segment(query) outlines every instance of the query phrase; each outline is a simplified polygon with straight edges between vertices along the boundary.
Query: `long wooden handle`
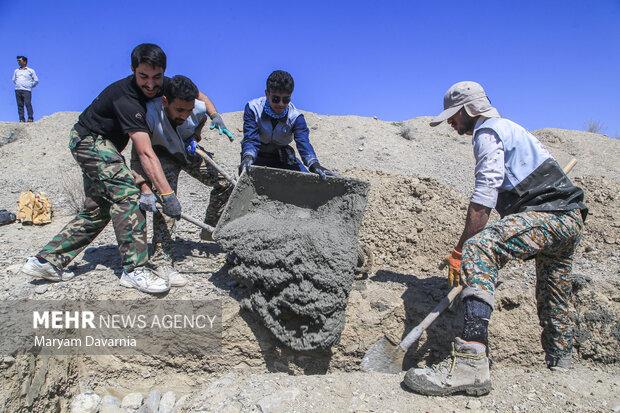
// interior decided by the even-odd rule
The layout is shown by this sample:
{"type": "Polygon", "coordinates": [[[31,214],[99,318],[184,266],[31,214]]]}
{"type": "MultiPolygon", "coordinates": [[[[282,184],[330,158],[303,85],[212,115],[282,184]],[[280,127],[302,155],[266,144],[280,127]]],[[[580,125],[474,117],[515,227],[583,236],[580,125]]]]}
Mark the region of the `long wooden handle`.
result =
{"type": "Polygon", "coordinates": [[[183,213],[181,213],[181,217],[182,219],[191,223],[203,229],[205,229],[211,232],[212,232],[216,229],[215,228],[209,225],[194,218],[183,213]]]}
{"type": "Polygon", "coordinates": [[[577,162],[577,160],[578,159],[574,158],[563,168],[564,173],[566,174],[570,173],[572,169],[573,169],[577,162]]]}
{"type": "MultiPolygon", "coordinates": [[[[182,212],[180,218],[191,223],[203,229],[213,232],[215,228],[190,216],[183,213],[182,212]]],[[[163,212],[162,208],[158,205],[157,208],[159,212],[163,214],[163,212]]]]}
{"type": "Polygon", "coordinates": [[[233,178],[218,165],[206,152],[201,149],[197,147],[196,149],[196,153],[208,163],[212,166],[226,179],[234,185],[236,185],[237,181],[233,178]]]}
{"type": "Polygon", "coordinates": [[[433,322],[451,303],[461,292],[464,286],[460,285],[451,290],[447,296],[442,299],[438,305],[434,308],[432,312],[427,315],[422,322],[417,325],[401,342],[399,345],[403,350],[407,350],[411,345],[419,339],[422,334],[433,322]]]}

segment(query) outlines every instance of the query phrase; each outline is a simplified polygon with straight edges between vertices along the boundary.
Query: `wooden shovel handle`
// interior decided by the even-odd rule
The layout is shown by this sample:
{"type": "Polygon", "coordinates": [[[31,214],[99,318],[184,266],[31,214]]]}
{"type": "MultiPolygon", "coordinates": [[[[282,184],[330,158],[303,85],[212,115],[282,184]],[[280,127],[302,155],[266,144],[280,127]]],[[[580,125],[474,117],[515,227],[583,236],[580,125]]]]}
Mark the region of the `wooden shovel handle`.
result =
{"type": "Polygon", "coordinates": [[[461,292],[464,286],[460,285],[451,290],[446,297],[444,297],[430,313],[403,339],[399,345],[403,350],[407,350],[411,345],[419,339],[422,334],[433,322],[452,302],[461,292]]]}
{"type": "Polygon", "coordinates": [[[233,178],[225,171],[204,151],[200,148],[196,148],[196,153],[206,162],[212,166],[226,179],[233,185],[236,185],[237,181],[233,178]]]}

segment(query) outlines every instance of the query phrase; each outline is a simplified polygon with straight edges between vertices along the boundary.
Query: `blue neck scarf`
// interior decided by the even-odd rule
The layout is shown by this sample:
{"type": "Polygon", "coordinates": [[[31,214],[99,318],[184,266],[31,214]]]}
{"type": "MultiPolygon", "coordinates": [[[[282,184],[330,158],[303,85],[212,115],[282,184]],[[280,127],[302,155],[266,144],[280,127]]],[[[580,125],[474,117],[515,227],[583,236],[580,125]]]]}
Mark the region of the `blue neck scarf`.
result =
{"type": "Polygon", "coordinates": [[[274,111],[271,107],[268,101],[266,101],[265,104],[264,108],[264,112],[270,117],[276,119],[281,119],[285,118],[288,114],[288,107],[281,113],[279,114],[274,111]]]}

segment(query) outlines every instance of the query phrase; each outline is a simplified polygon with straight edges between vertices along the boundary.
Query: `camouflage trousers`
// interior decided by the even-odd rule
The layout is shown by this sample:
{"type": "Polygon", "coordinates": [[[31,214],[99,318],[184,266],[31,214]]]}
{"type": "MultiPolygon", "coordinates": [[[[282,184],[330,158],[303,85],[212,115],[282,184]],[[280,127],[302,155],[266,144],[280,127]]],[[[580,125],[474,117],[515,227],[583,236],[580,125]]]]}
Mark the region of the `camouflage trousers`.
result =
{"type": "Polygon", "coordinates": [[[79,214],[62,229],[37,255],[45,259],[60,268],[64,268],[87,246],[92,242],[111,220],[113,225],[122,261],[124,271],[132,271],[136,267],[144,266],[148,259],[148,251],[145,214],[139,208],[139,191],[131,172],[122,156],[109,139],[99,136],[87,136],[80,140],[76,130],[71,130],[69,147],[74,158],[82,169],[83,183],[85,198],[84,204],[79,214]]]}
{"type": "Polygon", "coordinates": [[[573,332],[570,313],[572,259],[575,249],[581,238],[583,222],[579,209],[565,212],[526,212],[510,215],[488,226],[464,244],[463,249],[461,280],[465,286],[461,297],[474,296],[493,306],[495,288],[498,277],[498,272],[510,259],[535,259],[536,267],[536,295],[538,316],[542,330],[541,341],[543,348],[548,355],[560,357],[572,352],[573,332]]]}
{"type": "MultiPolygon", "coordinates": [[[[210,199],[206,212],[204,222],[211,226],[215,227],[232,192],[233,186],[212,166],[196,155],[193,163],[185,165],[167,156],[158,156],[166,178],[175,193],[177,193],[179,174],[183,171],[207,186],[211,186],[210,199]]],[[[178,255],[173,238],[176,220],[157,211],[153,216],[153,253],[149,262],[156,266],[173,266],[178,259],[178,255]]],[[[145,176],[137,154],[132,151],[131,166],[138,175],[145,176]]]]}

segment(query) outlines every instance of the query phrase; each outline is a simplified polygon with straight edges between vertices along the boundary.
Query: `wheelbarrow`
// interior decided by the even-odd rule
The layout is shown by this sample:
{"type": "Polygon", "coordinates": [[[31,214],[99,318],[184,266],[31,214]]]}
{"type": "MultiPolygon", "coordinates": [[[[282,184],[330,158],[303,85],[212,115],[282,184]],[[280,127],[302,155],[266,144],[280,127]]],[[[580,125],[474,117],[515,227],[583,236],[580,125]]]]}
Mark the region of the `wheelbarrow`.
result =
{"type": "MultiPolygon", "coordinates": [[[[327,349],[338,342],[344,325],[347,299],[355,277],[355,270],[359,265],[360,250],[357,235],[366,205],[369,186],[368,182],[342,177],[330,177],[324,181],[314,174],[262,167],[252,167],[239,178],[213,234],[214,240],[237,258],[229,273],[249,288],[249,296],[240,303],[255,314],[280,342],[295,350],[327,349]]],[[[367,257],[361,265],[367,265],[371,258],[367,257]]]]}

